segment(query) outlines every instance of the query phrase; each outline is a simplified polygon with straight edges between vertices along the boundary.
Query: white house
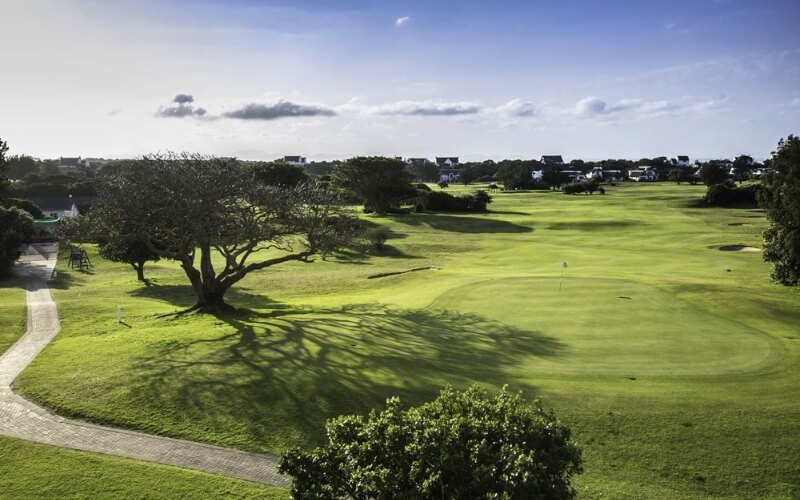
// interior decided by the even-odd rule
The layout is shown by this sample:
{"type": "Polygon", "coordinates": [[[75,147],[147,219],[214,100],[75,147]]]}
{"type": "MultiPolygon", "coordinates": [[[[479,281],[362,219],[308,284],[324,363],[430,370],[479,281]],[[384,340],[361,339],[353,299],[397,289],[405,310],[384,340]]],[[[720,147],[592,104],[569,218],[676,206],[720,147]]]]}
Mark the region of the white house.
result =
{"type": "Polygon", "coordinates": [[[439,168],[454,168],[458,167],[459,163],[459,157],[436,157],[436,163],[439,168]]]}
{"type": "Polygon", "coordinates": [[[298,166],[302,166],[306,165],[307,161],[306,157],[297,155],[298,156],[293,156],[284,156],[283,161],[292,165],[298,166]]]}
{"type": "Polygon", "coordinates": [[[691,162],[689,156],[683,155],[678,155],[677,157],[677,161],[674,163],[678,166],[683,167],[689,167],[691,166],[691,162]]]}
{"type": "Polygon", "coordinates": [[[658,176],[657,172],[653,167],[649,166],[641,166],[629,171],[628,175],[631,180],[638,182],[650,182],[658,180],[658,176]]]}

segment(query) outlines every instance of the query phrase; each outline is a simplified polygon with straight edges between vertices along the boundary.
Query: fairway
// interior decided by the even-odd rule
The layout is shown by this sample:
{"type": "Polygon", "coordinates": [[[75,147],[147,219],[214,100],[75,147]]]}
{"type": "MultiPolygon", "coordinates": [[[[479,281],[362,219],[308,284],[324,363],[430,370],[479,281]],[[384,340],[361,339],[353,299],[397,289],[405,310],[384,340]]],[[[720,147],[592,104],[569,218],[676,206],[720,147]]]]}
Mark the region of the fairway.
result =
{"type": "MultiPolygon", "coordinates": [[[[703,194],[703,186],[627,184],[609,188],[606,195],[567,196],[556,192],[498,193],[487,214],[412,213],[388,216],[362,215],[363,219],[391,231],[384,251],[366,254],[346,253],[308,264],[292,263],[249,275],[227,297],[240,311],[223,315],[158,316],[193,304],[193,291],[175,262],[147,263],[151,287],[138,282],[129,267],[103,260],[88,246],[94,267],[90,272],[76,272],[59,263],[58,277],[50,282],[63,330],[15,382],[17,392],[66,415],[148,432],[275,454],[294,446],[311,447],[324,440],[324,420],[345,413],[365,413],[395,394],[411,405],[431,399],[445,383],[461,389],[476,382],[493,389],[506,384],[530,397],[537,396],[572,428],[584,454],[586,472],[575,480],[584,498],[762,498],[790,498],[800,483],[800,292],[773,284],[760,252],[719,251],[726,244],[759,248],[766,223],[762,210],[699,208],[694,201],[703,194]],[[116,305],[122,308],[122,323],[116,322],[116,305]]],[[[450,192],[470,191],[475,187],[452,186],[450,192]]]]}
{"type": "Polygon", "coordinates": [[[537,345],[521,348],[530,352],[512,372],[525,373],[533,376],[551,373],[634,376],[677,375],[701,375],[755,370],[773,363],[783,355],[783,348],[778,341],[751,328],[704,311],[654,287],[630,281],[568,278],[562,283],[553,278],[509,278],[467,285],[451,290],[435,301],[431,307],[476,314],[558,341],[561,347],[557,356],[536,356],[537,345]]]}

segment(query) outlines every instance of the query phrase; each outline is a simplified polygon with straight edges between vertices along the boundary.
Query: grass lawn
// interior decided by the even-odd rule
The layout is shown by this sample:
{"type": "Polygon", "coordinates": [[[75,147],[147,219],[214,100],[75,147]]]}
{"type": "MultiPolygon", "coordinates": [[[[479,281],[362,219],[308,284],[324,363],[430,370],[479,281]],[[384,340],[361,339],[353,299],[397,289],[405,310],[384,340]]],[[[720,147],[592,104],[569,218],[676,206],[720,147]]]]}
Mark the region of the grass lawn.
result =
{"type": "Polygon", "coordinates": [[[17,499],[81,499],[94,498],[155,499],[242,499],[246,498],[273,499],[284,499],[288,497],[287,490],[183,469],[57,448],[0,436],[0,497],[6,500],[17,499]]]}
{"type": "Polygon", "coordinates": [[[8,278],[10,279],[0,280],[0,355],[18,340],[17,339],[24,333],[26,327],[27,314],[25,305],[26,295],[24,284],[16,278],[8,278]]]}
{"type": "Polygon", "coordinates": [[[699,209],[691,202],[703,195],[703,187],[661,184],[612,186],[606,195],[567,196],[552,192],[498,193],[487,214],[412,214],[365,218],[392,230],[387,250],[372,256],[351,255],[310,264],[292,263],[249,276],[229,294],[229,302],[250,310],[225,316],[154,317],[193,304],[192,290],[174,262],[158,262],[146,270],[154,286],[139,285],[131,269],[93,257],[92,273],[72,272],[61,265],[52,290],[62,318],[62,332],[17,380],[18,391],[63,413],[150,432],[277,454],[291,446],[310,447],[322,441],[324,419],[343,413],[364,413],[397,394],[413,405],[432,398],[446,382],[462,389],[475,381],[494,388],[507,384],[529,396],[538,396],[572,427],[583,448],[586,472],[575,481],[582,498],[764,498],[792,498],[800,489],[800,290],[772,285],[760,253],[719,251],[722,245],[759,245],[766,219],[759,209],[699,209]],[[123,324],[116,324],[116,304],[123,306],[123,324]],[[431,268],[383,277],[376,275],[431,268]]]}

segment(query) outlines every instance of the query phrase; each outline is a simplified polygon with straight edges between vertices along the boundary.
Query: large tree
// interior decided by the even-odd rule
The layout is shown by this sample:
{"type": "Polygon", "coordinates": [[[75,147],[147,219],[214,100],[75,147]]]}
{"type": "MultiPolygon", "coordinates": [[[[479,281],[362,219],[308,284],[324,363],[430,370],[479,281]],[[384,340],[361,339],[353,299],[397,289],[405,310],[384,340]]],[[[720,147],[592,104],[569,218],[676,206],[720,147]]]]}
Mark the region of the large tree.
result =
{"type": "Polygon", "coordinates": [[[581,453],[570,439],[570,430],[558,421],[551,411],[545,411],[537,401],[529,407],[519,395],[503,389],[499,395],[492,397],[484,390],[475,386],[461,393],[446,387],[436,400],[415,408],[404,409],[398,397],[389,399],[385,410],[371,412],[369,416],[344,416],[329,421],[326,427],[329,443],[308,453],[295,450],[286,453],[279,464],[279,470],[294,477],[291,493],[294,498],[412,499],[435,498],[451,499],[524,498],[561,499],[575,497],[569,476],[581,472],[581,453]]]}
{"type": "Polygon", "coordinates": [[[766,207],[770,225],[764,234],[764,259],[773,263],[771,275],[774,280],[784,285],[793,286],[800,284],[800,137],[789,135],[787,139],[781,139],[778,145],[778,151],[774,152],[770,164],[773,174],[766,179],[762,202],[766,207]]]}
{"type": "Polygon", "coordinates": [[[20,209],[9,206],[5,208],[8,183],[6,175],[8,164],[6,156],[8,144],[0,138],[0,279],[10,274],[13,264],[20,255],[20,246],[31,241],[35,234],[35,229],[33,219],[28,213],[20,209]]]}
{"type": "Polygon", "coordinates": [[[324,254],[346,245],[357,231],[357,222],[346,213],[332,193],[307,185],[295,187],[267,186],[254,181],[253,172],[234,159],[185,154],[153,155],[121,164],[103,177],[98,190],[99,200],[92,212],[107,225],[119,220],[125,221],[124,228],[132,240],[141,240],[154,255],[178,261],[195,291],[197,302],[190,310],[217,312],[225,306],[224,297],[227,291],[250,272],[289,262],[312,262],[315,254],[324,254]],[[213,257],[216,253],[222,258],[215,264],[213,257]]]}
{"type": "Polygon", "coordinates": [[[254,171],[256,180],[267,185],[284,186],[294,187],[309,182],[309,178],[304,171],[303,167],[280,160],[271,162],[255,162],[246,164],[254,171]]]}
{"type": "Polygon", "coordinates": [[[414,196],[416,192],[411,183],[411,176],[402,160],[384,157],[353,157],[335,167],[331,181],[333,186],[343,192],[348,196],[363,202],[366,210],[381,213],[385,213],[397,208],[404,201],[414,196]]]}

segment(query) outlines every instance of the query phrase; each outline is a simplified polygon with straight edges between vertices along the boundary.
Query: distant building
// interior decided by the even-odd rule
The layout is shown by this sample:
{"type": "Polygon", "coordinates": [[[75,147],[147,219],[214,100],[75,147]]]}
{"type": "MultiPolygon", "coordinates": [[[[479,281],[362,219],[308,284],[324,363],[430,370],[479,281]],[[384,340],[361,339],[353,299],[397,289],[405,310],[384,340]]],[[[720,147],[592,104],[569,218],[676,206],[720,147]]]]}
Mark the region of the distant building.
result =
{"type": "Polygon", "coordinates": [[[658,172],[651,166],[643,165],[629,171],[628,175],[630,179],[636,182],[650,182],[658,180],[658,172]]]}
{"type": "Polygon", "coordinates": [[[678,166],[685,167],[689,167],[691,166],[691,162],[689,156],[683,155],[678,155],[677,158],[676,165],[678,166]]]}
{"type": "Polygon", "coordinates": [[[543,155],[540,161],[547,165],[562,166],[564,163],[563,159],[561,155],[543,155]]]}
{"type": "Polygon", "coordinates": [[[283,161],[292,165],[301,166],[305,166],[307,162],[306,157],[297,155],[299,156],[284,156],[283,161]]]}
{"type": "Polygon", "coordinates": [[[454,168],[458,167],[459,163],[459,157],[436,157],[436,163],[439,168],[454,168]]]}
{"type": "Polygon", "coordinates": [[[81,157],[60,157],[59,160],[58,169],[60,173],[65,173],[76,172],[80,166],[81,167],[87,168],[90,166],[90,162],[86,159],[82,159],[81,157]]]}
{"type": "Polygon", "coordinates": [[[406,158],[405,161],[409,166],[416,166],[421,167],[427,165],[431,163],[428,158],[413,158],[409,157],[411,158],[406,158]]]}
{"type": "Polygon", "coordinates": [[[94,202],[96,198],[95,196],[74,196],[54,196],[32,197],[28,198],[40,208],[47,218],[56,219],[62,219],[68,217],[77,215],[88,210],[94,202]]]}

